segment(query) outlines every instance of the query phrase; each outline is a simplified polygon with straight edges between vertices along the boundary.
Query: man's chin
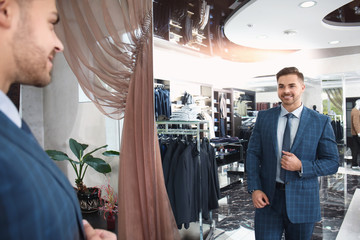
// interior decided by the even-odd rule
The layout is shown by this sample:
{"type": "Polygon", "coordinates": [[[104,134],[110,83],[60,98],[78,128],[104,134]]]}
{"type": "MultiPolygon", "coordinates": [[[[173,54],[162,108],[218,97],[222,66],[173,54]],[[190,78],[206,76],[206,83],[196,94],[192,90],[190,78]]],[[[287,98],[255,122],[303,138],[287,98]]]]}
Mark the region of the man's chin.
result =
{"type": "Polygon", "coordinates": [[[288,99],[282,98],[282,102],[285,103],[290,103],[294,100],[291,98],[286,98],[288,99]]]}
{"type": "Polygon", "coordinates": [[[33,85],[36,87],[45,87],[50,84],[51,80],[50,78],[49,80],[40,82],[33,85]]]}
{"type": "Polygon", "coordinates": [[[31,86],[38,87],[40,88],[45,87],[50,84],[51,80],[50,76],[49,78],[43,79],[39,79],[32,81],[20,82],[20,84],[25,85],[31,86]]]}

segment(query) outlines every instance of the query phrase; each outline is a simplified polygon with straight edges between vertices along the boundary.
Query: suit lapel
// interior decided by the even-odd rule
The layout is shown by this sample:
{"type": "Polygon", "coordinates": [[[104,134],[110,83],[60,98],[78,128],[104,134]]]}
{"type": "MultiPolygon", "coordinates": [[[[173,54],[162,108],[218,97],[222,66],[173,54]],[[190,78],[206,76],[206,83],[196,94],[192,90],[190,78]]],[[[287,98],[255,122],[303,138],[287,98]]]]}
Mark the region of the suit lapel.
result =
{"type": "MultiPolygon", "coordinates": [[[[33,161],[35,161],[44,168],[44,170],[51,174],[57,181],[62,188],[66,191],[73,201],[76,206],[79,203],[73,190],[70,186],[71,186],[67,179],[55,165],[42,148],[38,143],[25,122],[23,120],[23,129],[18,128],[17,126],[0,111],[0,121],[1,125],[0,132],[0,139],[3,138],[5,143],[11,145],[11,144],[21,146],[22,150],[27,152],[33,161]]],[[[81,216],[78,216],[80,222],[81,220],[81,216]]]]}
{"type": "Polygon", "coordinates": [[[305,106],[301,114],[299,126],[291,149],[291,152],[294,152],[299,145],[301,140],[302,138],[303,140],[303,135],[310,119],[310,115],[308,111],[309,111],[305,106]]]}
{"type": "Polygon", "coordinates": [[[278,150],[277,129],[278,127],[278,122],[280,111],[281,109],[279,105],[275,110],[275,114],[271,114],[271,118],[270,120],[271,126],[269,126],[273,129],[271,129],[272,133],[271,135],[272,137],[272,141],[275,152],[276,154],[278,150]]]}

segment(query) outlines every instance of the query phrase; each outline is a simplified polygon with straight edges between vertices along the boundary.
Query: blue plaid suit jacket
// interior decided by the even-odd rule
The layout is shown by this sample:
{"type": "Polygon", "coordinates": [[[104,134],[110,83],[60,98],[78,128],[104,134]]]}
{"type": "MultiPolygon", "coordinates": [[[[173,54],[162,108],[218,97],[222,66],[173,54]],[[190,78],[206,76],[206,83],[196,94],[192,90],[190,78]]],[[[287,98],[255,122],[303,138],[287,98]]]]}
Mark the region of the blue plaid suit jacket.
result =
{"type": "Polygon", "coordinates": [[[12,122],[0,111],[0,239],[13,240],[33,240],[44,240],[55,239],[62,240],[85,239],[82,223],[82,218],[77,198],[74,190],[67,179],[39,145],[31,133],[26,133],[24,130],[20,129],[12,122]]]}
{"type": "MultiPolygon", "coordinates": [[[[337,146],[333,130],[331,126],[330,118],[326,116],[304,107],[300,119],[298,130],[290,151],[302,161],[303,173],[301,177],[299,172],[286,171],[286,188],[285,192],[286,196],[286,207],[289,220],[293,223],[309,223],[321,220],[319,193],[319,188],[318,177],[333,174],[337,172],[339,165],[339,158],[337,146]]],[[[277,157],[277,127],[280,110],[280,106],[268,110],[259,112],[253,132],[248,145],[246,164],[248,187],[249,191],[258,189],[263,191],[268,197],[271,205],[275,190],[277,157]]],[[[265,210],[263,209],[256,209],[259,211],[265,210]]]]}

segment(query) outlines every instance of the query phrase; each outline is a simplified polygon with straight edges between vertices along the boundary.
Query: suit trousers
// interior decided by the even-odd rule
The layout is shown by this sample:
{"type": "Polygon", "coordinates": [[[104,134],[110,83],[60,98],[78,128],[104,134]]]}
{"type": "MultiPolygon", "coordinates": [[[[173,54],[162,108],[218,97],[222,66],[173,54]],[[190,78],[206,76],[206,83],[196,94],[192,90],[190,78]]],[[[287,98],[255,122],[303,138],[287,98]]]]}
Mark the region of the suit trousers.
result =
{"type": "Polygon", "coordinates": [[[356,135],[352,135],[352,149],[351,147],[352,155],[352,166],[358,166],[358,162],[357,158],[360,148],[360,137],[359,137],[356,135]]]}
{"type": "Polygon", "coordinates": [[[255,216],[255,235],[257,240],[281,240],[284,232],[285,232],[285,240],[310,240],[313,232],[314,227],[314,223],[308,223],[294,224],[289,221],[286,210],[285,190],[280,189],[276,189],[275,192],[273,202],[268,206],[262,209],[256,209],[255,216]]]}

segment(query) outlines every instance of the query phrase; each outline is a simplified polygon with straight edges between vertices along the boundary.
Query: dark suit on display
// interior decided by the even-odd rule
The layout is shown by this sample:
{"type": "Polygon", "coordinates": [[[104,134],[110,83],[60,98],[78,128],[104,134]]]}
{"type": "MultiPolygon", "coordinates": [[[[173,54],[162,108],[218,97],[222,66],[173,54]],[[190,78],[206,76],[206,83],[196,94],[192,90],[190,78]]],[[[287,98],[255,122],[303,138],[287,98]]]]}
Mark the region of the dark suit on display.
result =
{"type": "MultiPolygon", "coordinates": [[[[288,220],[292,223],[315,223],[321,219],[318,177],[333,174],[337,172],[339,165],[339,159],[337,146],[330,119],[326,116],[304,107],[301,114],[298,129],[290,151],[302,162],[302,173],[295,171],[286,171],[284,197],[288,220]]],[[[272,206],[276,190],[276,178],[278,150],[277,135],[277,127],[281,106],[264,111],[259,111],[256,122],[248,147],[246,163],[248,190],[260,190],[264,192],[269,199],[270,205],[263,208],[256,209],[256,213],[266,213],[272,206]]]]}
{"type": "MultiPolygon", "coordinates": [[[[31,133],[19,128],[0,111],[0,192],[0,238],[8,240],[19,240],[23,239],[30,240],[44,240],[85,239],[82,224],[82,218],[78,201],[74,190],[65,176],[43,150],[37,142],[31,133]]],[[[27,125],[23,122],[25,129],[27,125]]]]}

